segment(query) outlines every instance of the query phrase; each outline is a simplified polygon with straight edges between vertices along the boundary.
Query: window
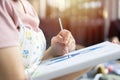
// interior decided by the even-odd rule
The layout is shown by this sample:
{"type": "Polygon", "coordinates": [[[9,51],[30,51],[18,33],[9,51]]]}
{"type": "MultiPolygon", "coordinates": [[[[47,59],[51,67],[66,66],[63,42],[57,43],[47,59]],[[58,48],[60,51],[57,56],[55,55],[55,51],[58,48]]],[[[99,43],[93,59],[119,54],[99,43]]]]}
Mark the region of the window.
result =
{"type": "Polygon", "coordinates": [[[92,19],[99,18],[103,18],[103,1],[105,0],[47,0],[47,11],[46,9],[47,13],[47,17],[54,18],[59,16],[66,17],[76,17],[82,19],[92,19]]]}

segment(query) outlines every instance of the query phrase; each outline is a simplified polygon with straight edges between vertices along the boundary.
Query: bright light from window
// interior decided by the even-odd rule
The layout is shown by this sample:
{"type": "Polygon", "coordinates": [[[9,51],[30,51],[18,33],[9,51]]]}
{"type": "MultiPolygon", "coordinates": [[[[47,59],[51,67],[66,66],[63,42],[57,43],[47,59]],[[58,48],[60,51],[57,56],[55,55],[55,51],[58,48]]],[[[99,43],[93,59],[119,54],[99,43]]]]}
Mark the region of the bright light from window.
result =
{"type": "Polygon", "coordinates": [[[59,9],[59,11],[64,11],[66,6],[65,5],[65,0],[47,0],[49,5],[52,7],[55,7],[59,9]]]}
{"type": "Polygon", "coordinates": [[[103,12],[103,16],[105,20],[106,19],[108,18],[108,13],[105,9],[103,12]]]}
{"type": "Polygon", "coordinates": [[[101,7],[101,2],[97,1],[93,1],[91,2],[87,2],[83,4],[83,7],[87,9],[90,8],[96,8],[101,7]]]}

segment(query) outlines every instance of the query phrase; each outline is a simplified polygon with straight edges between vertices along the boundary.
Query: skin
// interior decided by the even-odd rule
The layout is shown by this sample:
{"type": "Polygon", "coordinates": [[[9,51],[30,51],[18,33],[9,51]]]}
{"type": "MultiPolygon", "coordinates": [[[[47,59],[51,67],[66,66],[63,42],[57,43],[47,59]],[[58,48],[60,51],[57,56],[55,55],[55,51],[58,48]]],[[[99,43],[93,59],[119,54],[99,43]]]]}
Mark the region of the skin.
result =
{"type": "Polygon", "coordinates": [[[119,38],[116,36],[115,35],[112,39],[112,42],[116,44],[120,44],[119,38]]]}
{"type": "Polygon", "coordinates": [[[22,58],[19,47],[9,47],[7,48],[1,48],[0,51],[0,80],[26,80],[26,76],[25,76],[23,63],[21,59],[22,58]]]}
{"type": "Polygon", "coordinates": [[[58,35],[54,36],[51,40],[51,45],[47,51],[46,50],[46,54],[49,54],[53,56],[60,56],[66,54],[67,52],[66,48],[68,48],[68,52],[70,52],[74,50],[75,50],[76,47],[74,38],[73,37],[70,31],[66,30],[63,30],[59,32],[58,35]]]}

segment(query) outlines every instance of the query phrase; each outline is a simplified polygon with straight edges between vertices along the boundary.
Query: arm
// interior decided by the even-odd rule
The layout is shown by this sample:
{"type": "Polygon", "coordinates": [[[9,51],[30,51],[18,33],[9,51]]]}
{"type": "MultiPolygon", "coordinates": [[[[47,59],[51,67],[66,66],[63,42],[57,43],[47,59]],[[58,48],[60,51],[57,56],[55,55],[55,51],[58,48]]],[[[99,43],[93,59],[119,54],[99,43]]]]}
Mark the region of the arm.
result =
{"type": "Polygon", "coordinates": [[[18,47],[9,47],[7,48],[1,48],[0,51],[0,80],[26,80],[24,69],[24,67],[22,61],[22,57],[20,51],[18,47]]]}
{"type": "Polygon", "coordinates": [[[45,55],[43,59],[46,59],[54,57],[63,55],[67,53],[68,52],[74,51],[76,47],[74,38],[73,37],[70,31],[66,30],[63,30],[61,31],[55,36],[51,39],[51,46],[46,50],[45,55]],[[68,48],[67,50],[65,49],[68,48]]]}
{"type": "Polygon", "coordinates": [[[54,58],[54,55],[52,54],[53,52],[50,46],[46,51],[44,56],[43,57],[42,61],[43,60],[50,59],[50,58],[54,58]]]}

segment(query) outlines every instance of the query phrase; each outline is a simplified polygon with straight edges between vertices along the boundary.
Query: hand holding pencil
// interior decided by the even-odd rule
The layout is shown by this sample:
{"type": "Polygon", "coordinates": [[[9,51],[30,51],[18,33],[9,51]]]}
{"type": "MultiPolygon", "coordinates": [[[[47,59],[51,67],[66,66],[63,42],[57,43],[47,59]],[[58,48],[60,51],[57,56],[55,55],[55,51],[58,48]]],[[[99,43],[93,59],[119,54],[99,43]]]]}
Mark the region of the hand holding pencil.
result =
{"type": "MultiPolygon", "coordinates": [[[[63,28],[61,18],[59,18],[59,22],[61,30],[62,32],[63,28]]],[[[67,46],[66,45],[65,51],[66,49],[66,53],[68,53],[69,53],[69,50],[67,46]]],[[[69,58],[69,54],[68,54],[68,58],[69,58]]]]}
{"type": "Polygon", "coordinates": [[[63,29],[62,23],[60,17],[59,19],[60,29],[61,29],[59,33],[51,39],[51,46],[52,54],[54,54],[54,56],[60,56],[70,52],[74,50],[75,50],[76,45],[75,44],[75,40],[72,35],[70,31],[65,29],[63,29]]]}

